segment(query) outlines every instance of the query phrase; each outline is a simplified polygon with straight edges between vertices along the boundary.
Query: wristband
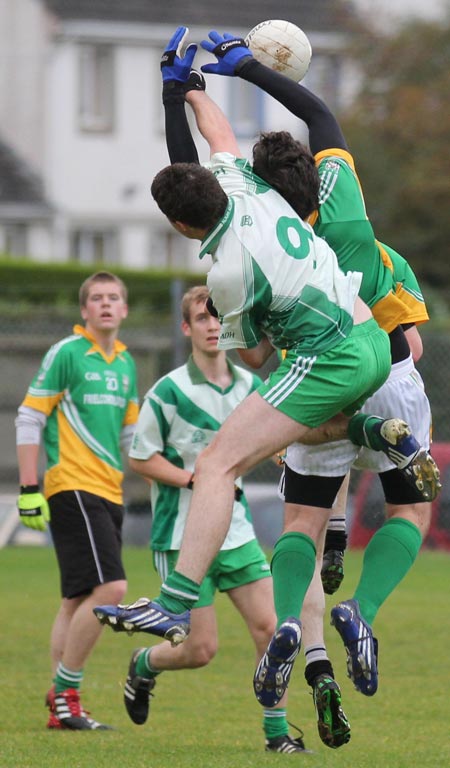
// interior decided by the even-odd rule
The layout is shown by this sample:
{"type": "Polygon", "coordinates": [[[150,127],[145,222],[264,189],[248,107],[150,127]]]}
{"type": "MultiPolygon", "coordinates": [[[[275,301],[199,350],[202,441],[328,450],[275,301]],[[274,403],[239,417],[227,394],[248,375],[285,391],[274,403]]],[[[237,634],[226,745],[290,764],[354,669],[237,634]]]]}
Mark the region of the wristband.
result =
{"type": "Polygon", "coordinates": [[[184,102],[184,97],[185,89],[184,91],[185,83],[179,81],[173,80],[168,80],[163,83],[162,92],[163,96],[163,100],[169,98],[181,97],[184,102]]]}
{"type": "Polygon", "coordinates": [[[40,489],[38,484],[33,484],[35,485],[20,485],[20,494],[26,494],[39,493],[40,489]]]}
{"type": "Polygon", "coordinates": [[[187,489],[191,490],[193,489],[194,481],[194,474],[193,472],[186,486],[187,489]]]}
{"type": "Polygon", "coordinates": [[[238,61],[235,67],[235,74],[239,76],[248,63],[252,61],[253,62],[260,63],[251,55],[247,55],[249,56],[245,56],[238,61]]]}

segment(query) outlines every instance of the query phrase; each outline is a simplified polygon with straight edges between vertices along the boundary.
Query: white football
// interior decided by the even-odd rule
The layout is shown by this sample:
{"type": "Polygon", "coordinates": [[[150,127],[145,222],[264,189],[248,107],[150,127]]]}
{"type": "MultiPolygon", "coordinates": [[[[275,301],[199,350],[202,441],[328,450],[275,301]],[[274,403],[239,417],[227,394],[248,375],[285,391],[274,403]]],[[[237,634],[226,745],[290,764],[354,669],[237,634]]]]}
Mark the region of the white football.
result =
{"type": "Polygon", "coordinates": [[[279,20],[267,20],[256,25],[246,36],[245,40],[256,59],[268,67],[277,71],[298,82],[303,79],[310,65],[312,50],[308,37],[299,27],[289,21],[279,20]]]}

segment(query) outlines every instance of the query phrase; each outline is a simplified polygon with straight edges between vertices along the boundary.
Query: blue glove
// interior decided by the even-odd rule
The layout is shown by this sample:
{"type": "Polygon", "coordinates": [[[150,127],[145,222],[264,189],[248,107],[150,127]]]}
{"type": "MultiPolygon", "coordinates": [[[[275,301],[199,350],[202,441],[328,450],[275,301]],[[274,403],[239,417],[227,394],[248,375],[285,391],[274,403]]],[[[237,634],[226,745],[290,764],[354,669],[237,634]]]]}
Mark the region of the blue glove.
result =
{"type": "Polygon", "coordinates": [[[236,67],[242,59],[254,57],[252,53],[243,39],[226,32],[222,37],[217,31],[209,31],[209,37],[212,42],[205,40],[201,42],[201,47],[215,55],[217,59],[217,63],[206,64],[201,66],[202,72],[230,76],[235,76],[236,72],[236,67]]]}
{"type": "Polygon", "coordinates": [[[170,81],[176,81],[184,83],[189,79],[193,61],[198,46],[194,44],[189,45],[186,50],[182,58],[180,54],[183,42],[189,31],[189,27],[179,26],[170,40],[162,56],[160,64],[162,75],[163,83],[170,81]]]}

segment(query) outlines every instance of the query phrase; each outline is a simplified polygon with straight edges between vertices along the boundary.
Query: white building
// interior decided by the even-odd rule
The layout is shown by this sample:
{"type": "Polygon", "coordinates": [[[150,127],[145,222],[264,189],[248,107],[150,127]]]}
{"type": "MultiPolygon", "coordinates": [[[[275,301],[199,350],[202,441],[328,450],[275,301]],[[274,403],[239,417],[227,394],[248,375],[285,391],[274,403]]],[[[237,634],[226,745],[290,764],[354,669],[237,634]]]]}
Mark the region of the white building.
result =
{"type": "MultiPolygon", "coordinates": [[[[226,0],[196,0],[196,4],[173,0],[0,0],[0,241],[0,252],[45,261],[105,262],[110,265],[204,269],[197,258],[198,244],[187,241],[171,229],[151,199],[150,184],[155,173],[169,162],[165,144],[159,61],[161,53],[179,23],[189,25],[191,42],[204,39],[211,28],[245,35],[256,23],[274,15],[274,3],[267,0],[226,0]]],[[[345,97],[342,50],[349,4],[342,1],[338,17],[334,0],[282,0],[276,7],[277,15],[295,22],[307,32],[313,48],[313,62],[304,82],[334,107],[345,97]]],[[[245,154],[260,130],[284,128],[302,137],[298,121],[269,97],[238,78],[208,77],[208,91],[228,115],[245,154]]],[[[205,142],[195,133],[201,160],[208,158],[205,142]]],[[[196,65],[212,58],[202,51],[197,56],[196,65]]]]}

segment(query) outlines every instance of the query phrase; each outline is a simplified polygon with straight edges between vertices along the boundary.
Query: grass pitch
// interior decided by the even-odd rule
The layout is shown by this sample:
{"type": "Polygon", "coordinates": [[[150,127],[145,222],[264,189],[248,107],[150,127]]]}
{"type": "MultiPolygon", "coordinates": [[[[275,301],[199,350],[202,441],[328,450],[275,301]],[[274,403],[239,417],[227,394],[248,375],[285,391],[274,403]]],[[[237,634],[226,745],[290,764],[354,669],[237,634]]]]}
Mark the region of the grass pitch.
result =
{"type": "MultiPolygon", "coordinates": [[[[193,768],[257,768],[284,763],[301,763],[309,768],[448,768],[450,764],[450,688],[449,617],[450,555],[422,551],[413,569],[380,611],[373,628],[380,642],[379,690],[373,699],[357,694],[345,673],[345,652],[334,628],[326,626],[327,647],[343,694],[343,702],[353,730],[350,743],[335,751],[325,747],[319,739],[311,695],[303,677],[303,658],[299,657],[290,682],[288,719],[303,729],[306,743],[313,755],[279,755],[263,752],[262,711],[253,696],[251,681],[254,663],[253,647],[242,621],[224,596],[217,599],[221,646],[218,655],[207,668],[160,675],[147,724],[136,727],[128,718],[122,702],[122,689],[132,649],[154,642],[151,637],[143,634],[130,637],[106,630],[86,667],[82,701],[95,717],[117,729],[110,732],[47,732],[44,696],[50,682],[48,641],[50,628],[59,600],[57,568],[52,548],[7,548],[0,551],[0,571],[3,583],[0,710],[0,768],[193,768]]],[[[126,549],[125,560],[129,581],[128,599],[157,594],[158,584],[147,549],[126,549]]],[[[361,552],[346,553],[346,577],[338,596],[344,599],[352,595],[361,564],[361,552]]],[[[328,608],[336,602],[329,596],[328,608]]]]}

